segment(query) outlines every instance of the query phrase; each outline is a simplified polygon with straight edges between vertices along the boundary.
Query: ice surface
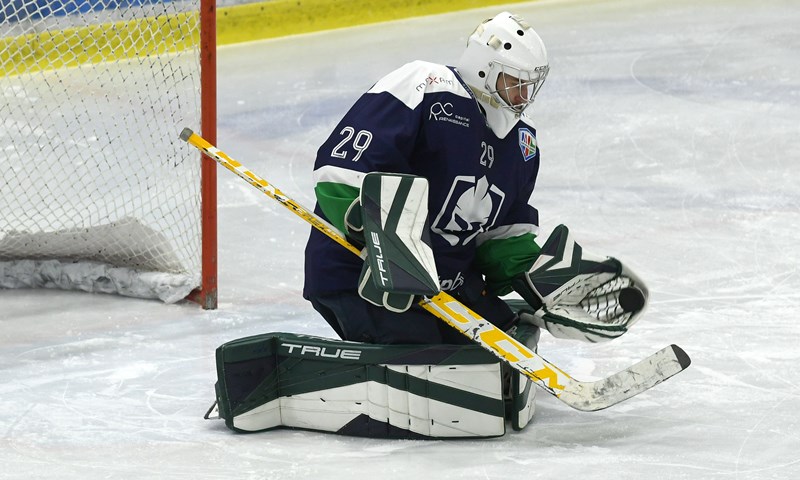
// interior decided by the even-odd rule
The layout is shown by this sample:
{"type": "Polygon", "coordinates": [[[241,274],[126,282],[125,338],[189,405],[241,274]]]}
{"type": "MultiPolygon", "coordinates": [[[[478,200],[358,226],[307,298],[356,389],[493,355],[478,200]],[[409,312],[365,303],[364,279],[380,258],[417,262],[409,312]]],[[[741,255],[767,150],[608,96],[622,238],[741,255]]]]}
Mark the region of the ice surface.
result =
{"type": "MultiPolygon", "coordinates": [[[[271,331],[334,335],[300,297],[306,225],[230,173],[220,170],[220,309],[209,313],[192,304],[171,305],[99,294],[30,290],[0,291],[0,478],[194,478],[283,479],[393,478],[776,479],[800,479],[800,324],[797,314],[800,297],[800,188],[800,61],[800,12],[796,1],[734,0],[723,2],[632,0],[624,1],[543,1],[509,6],[531,22],[548,45],[552,69],[534,109],[543,162],[535,198],[545,234],[563,222],[589,250],[619,257],[649,282],[653,300],[646,316],[623,338],[598,346],[543,338],[540,353],[579,379],[595,379],[619,370],[672,342],[683,346],[694,360],[690,370],[612,409],[591,413],[576,412],[541,393],[535,422],[524,431],[491,441],[383,441],[299,431],[239,435],[201,417],[213,399],[214,348],[228,340],[271,331]]],[[[219,63],[219,147],[302,203],[312,205],[311,166],[316,148],[350,104],[380,76],[410,59],[452,63],[475,24],[499,11],[490,8],[221,48],[219,63]]]]}

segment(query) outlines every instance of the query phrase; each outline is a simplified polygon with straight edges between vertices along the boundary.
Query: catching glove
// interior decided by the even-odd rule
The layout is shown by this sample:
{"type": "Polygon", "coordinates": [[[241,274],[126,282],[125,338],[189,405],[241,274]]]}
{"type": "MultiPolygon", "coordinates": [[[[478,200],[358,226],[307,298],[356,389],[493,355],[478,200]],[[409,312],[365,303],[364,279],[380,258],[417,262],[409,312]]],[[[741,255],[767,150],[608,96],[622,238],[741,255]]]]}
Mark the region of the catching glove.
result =
{"type": "Polygon", "coordinates": [[[539,256],[527,273],[518,276],[512,283],[513,287],[533,309],[533,313],[527,313],[526,321],[548,330],[554,337],[575,339],[591,342],[607,341],[623,334],[639,319],[646,307],[649,293],[643,281],[615,258],[594,256],[584,251],[573,239],[566,226],[558,225],[542,248],[539,256]]]}

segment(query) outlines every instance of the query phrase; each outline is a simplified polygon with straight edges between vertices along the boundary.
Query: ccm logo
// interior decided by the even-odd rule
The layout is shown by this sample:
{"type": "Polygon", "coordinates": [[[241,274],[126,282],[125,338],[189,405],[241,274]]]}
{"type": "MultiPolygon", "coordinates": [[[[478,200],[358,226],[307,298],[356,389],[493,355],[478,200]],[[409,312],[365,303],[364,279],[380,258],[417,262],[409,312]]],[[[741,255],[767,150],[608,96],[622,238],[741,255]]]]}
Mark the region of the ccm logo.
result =
{"type": "Polygon", "coordinates": [[[329,350],[328,347],[320,347],[308,345],[301,345],[284,343],[280,345],[288,348],[290,354],[295,353],[302,355],[309,355],[318,357],[333,358],[338,358],[352,360],[356,360],[360,359],[361,351],[357,350],[340,349],[338,348],[329,350]]]}

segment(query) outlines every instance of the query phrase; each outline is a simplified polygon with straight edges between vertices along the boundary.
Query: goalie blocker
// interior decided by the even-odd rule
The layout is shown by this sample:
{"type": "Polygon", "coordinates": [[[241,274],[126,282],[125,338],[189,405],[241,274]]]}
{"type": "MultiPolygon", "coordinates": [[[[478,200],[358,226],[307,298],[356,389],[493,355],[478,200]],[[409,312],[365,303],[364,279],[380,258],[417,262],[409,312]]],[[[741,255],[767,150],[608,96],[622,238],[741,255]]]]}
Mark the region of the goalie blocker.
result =
{"type": "Polygon", "coordinates": [[[528,378],[508,369],[494,356],[477,345],[374,345],[286,333],[269,333],[235,340],[222,345],[216,349],[217,372],[216,402],[205,418],[213,418],[215,413],[225,420],[226,426],[236,432],[256,432],[285,427],[377,438],[429,439],[503,436],[507,419],[514,430],[522,430],[533,417],[536,390],[528,378]],[[504,395],[504,372],[509,383],[510,394],[504,395]]]}
{"type": "Polygon", "coordinates": [[[358,293],[365,301],[396,313],[402,313],[409,309],[416,296],[433,296],[440,291],[437,271],[429,237],[428,212],[428,181],[421,177],[402,174],[374,172],[364,175],[359,196],[348,209],[345,220],[347,233],[366,245],[366,257],[358,283],[358,293]]]}

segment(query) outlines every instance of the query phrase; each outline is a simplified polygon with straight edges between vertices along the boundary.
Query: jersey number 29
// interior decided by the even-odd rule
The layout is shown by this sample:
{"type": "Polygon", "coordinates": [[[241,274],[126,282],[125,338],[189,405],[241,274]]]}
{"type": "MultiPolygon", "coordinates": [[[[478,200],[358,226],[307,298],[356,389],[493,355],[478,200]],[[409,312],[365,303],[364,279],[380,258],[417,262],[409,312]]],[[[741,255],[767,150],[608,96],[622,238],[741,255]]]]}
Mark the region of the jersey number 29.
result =
{"type": "Polygon", "coordinates": [[[480,160],[480,164],[489,168],[491,168],[494,162],[494,151],[493,146],[488,144],[484,141],[485,142],[481,142],[482,152],[480,160]]]}
{"type": "Polygon", "coordinates": [[[360,130],[357,134],[351,126],[345,126],[339,133],[345,137],[332,149],[331,156],[337,158],[346,159],[349,152],[348,147],[352,141],[352,147],[356,153],[352,161],[358,161],[362,154],[368,147],[372,139],[372,132],[365,130],[360,130]]]}

